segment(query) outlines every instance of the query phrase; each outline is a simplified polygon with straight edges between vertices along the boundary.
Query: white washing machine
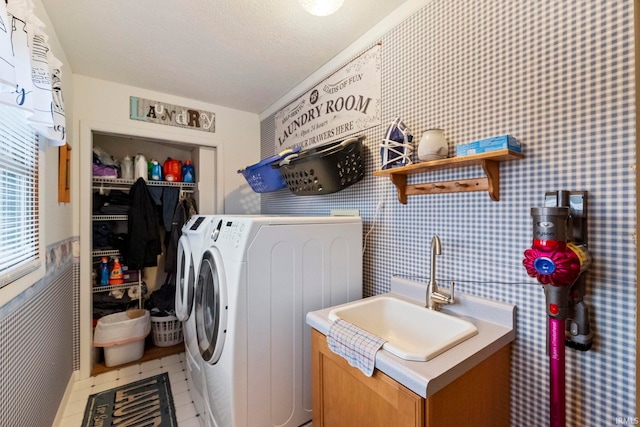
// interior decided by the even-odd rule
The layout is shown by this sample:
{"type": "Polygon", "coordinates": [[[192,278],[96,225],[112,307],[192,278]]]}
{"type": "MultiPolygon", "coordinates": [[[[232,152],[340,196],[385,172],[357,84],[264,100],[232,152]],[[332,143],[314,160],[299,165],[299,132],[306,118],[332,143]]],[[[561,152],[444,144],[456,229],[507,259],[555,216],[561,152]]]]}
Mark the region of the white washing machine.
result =
{"type": "Polygon", "coordinates": [[[362,223],[359,217],[307,217],[221,216],[214,227],[208,248],[203,252],[195,298],[196,331],[199,351],[204,360],[205,402],[207,409],[207,424],[212,427],[300,426],[311,420],[312,399],[311,392],[311,346],[310,329],[305,322],[306,312],[362,298],[362,223]]]}
{"type": "Polygon", "coordinates": [[[205,419],[206,408],[204,400],[203,376],[202,367],[204,362],[200,354],[197,341],[195,316],[193,308],[197,282],[196,282],[205,243],[208,243],[208,238],[214,224],[218,224],[214,217],[207,215],[195,215],[182,227],[182,235],[178,242],[176,288],[175,303],[176,317],[183,322],[183,333],[185,345],[185,356],[189,389],[197,412],[205,419]]]}

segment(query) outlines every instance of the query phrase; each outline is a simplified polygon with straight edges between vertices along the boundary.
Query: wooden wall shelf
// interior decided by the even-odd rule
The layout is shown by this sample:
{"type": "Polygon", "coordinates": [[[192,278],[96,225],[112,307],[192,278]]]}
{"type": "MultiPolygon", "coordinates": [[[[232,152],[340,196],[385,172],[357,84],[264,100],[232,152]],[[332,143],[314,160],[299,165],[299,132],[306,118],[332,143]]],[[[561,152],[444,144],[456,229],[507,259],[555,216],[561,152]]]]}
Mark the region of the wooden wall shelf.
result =
{"type": "Polygon", "coordinates": [[[402,204],[406,204],[408,195],[482,191],[487,191],[492,200],[499,201],[500,197],[500,178],[499,170],[500,162],[523,159],[525,155],[505,149],[480,154],[456,157],[439,160],[418,163],[402,167],[373,171],[375,176],[389,177],[398,190],[398,199],[402,204]],[[407,185],[407,175],[450,169],[474,166],[482,166],[486,176],[481,178],[433,182],[407,185]]]}

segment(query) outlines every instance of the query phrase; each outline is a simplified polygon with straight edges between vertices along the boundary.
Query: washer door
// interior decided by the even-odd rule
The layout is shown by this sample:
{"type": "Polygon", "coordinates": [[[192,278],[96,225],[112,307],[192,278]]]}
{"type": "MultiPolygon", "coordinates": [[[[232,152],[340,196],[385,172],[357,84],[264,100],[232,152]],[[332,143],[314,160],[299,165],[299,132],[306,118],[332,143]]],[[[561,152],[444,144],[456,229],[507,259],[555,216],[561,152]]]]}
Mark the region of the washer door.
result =
{"type": "Polygon", "coordinates": [[[228,309],[227,302],[227,289],[222,259],[216,247],[211,247],[203,253],[197,282],[195,306],[196,326],[198,345],[203,359],[210,364],[216,364],[220,358],[223,348],[226,334],[227,316],[228,309]]]}
{"type": "Polygon", "coordinates": [[[177,259],[177,269],[176,286],[175,303],[176,317],[181,321],[186,321],[191,314],[193,303],[194,295],[195,275],[193,257],[190,244],[187,236],[182,235],[179,240],[178,244],[177,259]]]}

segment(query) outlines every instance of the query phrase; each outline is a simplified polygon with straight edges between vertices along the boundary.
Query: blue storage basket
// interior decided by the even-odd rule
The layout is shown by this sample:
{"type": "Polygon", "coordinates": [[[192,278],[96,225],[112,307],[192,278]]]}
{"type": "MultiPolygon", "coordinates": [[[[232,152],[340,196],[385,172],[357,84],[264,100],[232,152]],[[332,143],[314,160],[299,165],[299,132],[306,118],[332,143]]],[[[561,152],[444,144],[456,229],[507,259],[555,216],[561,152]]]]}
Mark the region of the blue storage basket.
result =
{"type": "Polygon", "coordinates": [[[254,192],[260,193],[273,192],[285,188],[287,185],[280,172],[276,169],[272,168],[272,164],[280,161],[287,157],[300,151],[300,146],[293,149],[286,150],[278,154],[262,160],[256,164],[248,166],[244,169],[238,170],[244,177],[254,192]]]}

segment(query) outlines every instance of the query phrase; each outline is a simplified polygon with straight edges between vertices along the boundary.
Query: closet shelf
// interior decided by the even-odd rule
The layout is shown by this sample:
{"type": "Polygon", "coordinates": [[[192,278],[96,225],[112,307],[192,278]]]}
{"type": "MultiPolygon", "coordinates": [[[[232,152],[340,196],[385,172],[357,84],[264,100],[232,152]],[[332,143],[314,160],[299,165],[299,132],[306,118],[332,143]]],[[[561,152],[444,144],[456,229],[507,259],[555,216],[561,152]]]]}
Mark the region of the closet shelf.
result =
{"type": "Polygon", "coordinates": [[[117,285],[98,286],[94,286],[92,289],[92,293],[99,293],[113,291],[111,290],[126,289],[132,287],[136,287],[140,286],[140,282],[134,281],[136,282],[130,282],[117,285]]]}
{"type": "Polygon", "coordinates": [[[419,163],[406,166],[382,170],[374,171],[375,176],[389,177],[392,183],[396,186],[400,203],[405,204],[409,195],[461,192],[487,191],[492,200],[499,201],[500,197],[499,187],[500,183],[499,162],[523,159],[525,155],[506,149],[484,153],[443,159],[419,163]],[[486,176],[481,178],[431,182],[407,185],[407,176],[415,174],[450,169],[460,168],[480,165],[486,176]]]}
{"type": "Polygon", "coordinates": [[[92,218],[93,221],[127,221],[128,219],[128,215],[124,214],[119,214],[121,215],[93,215],[92,218]]]}
{"type": "MultiPolygon", "coordinates": [[[[93,177],[93,188],[95,189],[110,185],[121,186],[130,186],[134,184],[137,180],[130,180],[124,179],[93,177]]],[[[172,187],[176,187],[181,188],[184,190],[191,190],[195,189],[196,183],[179,182],[165,181],[146,181],[147,186],[172,187]]]]}
{"type": "Polygon", "coordinates": [[[96,250],[92,251],[92,257],[111,257],[109,256],[116,257],[120,257],[120,254],[119,250],[115,249],[108,249],[106,250],[96,250]]]}

